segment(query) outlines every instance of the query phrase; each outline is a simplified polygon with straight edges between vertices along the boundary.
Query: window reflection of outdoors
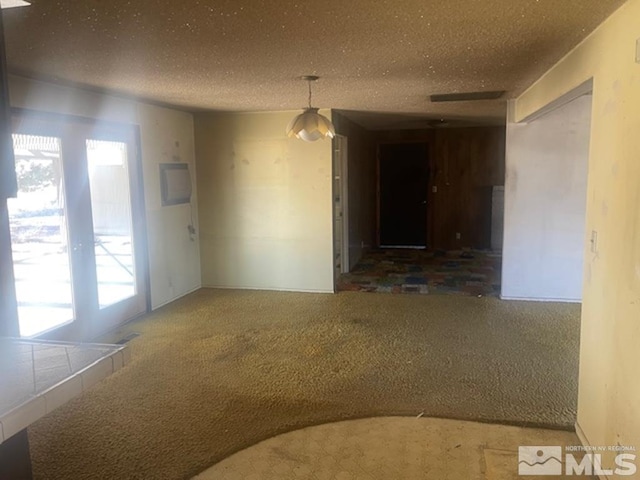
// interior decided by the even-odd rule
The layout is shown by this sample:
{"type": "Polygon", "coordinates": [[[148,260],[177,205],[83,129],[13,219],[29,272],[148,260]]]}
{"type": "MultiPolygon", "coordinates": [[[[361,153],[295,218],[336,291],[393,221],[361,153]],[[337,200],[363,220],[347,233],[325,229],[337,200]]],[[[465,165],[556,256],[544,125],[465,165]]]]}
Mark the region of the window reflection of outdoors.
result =
{"type": "MultiPolygon", "coordinates": [[[[62,157],[59,138],[17,134],[13,136],[19,190],[18,197],[8,201],[21,336],[33,336],[74,320],[73,286],[72,282],[62,157]]],[[[132,240],[132,218],[126,143],[95,140],[88,140],[86,146],[91,202],[99,306],[103,308],[136,295],[134,251],[132,240]]]]}
{"type": "Polygon", "coordinates": [[[135,266],[132,240],[131,205],[126,143],[89,139],[87,143],[87,156],[92,208],[99,304],[102,308],[132,296],[136,294],[135,281],[135,266]]]}
{"type": "Polygon", "coordinates": [[[17,199],[10,199],[8,203],[21,336],[31,336],[72,320],[74,316],[73,312],[70,268],[62,170],[59,139],[26,135],[13,135],[19,191],[17,199]]]}

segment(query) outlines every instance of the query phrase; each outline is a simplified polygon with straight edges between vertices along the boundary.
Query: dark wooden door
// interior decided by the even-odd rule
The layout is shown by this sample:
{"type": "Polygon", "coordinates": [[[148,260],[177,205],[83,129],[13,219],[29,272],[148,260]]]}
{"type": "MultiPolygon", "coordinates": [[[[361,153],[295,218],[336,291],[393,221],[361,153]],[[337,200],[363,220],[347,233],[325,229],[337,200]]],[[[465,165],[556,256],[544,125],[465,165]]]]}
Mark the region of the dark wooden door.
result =
{"type": "Polygon", "coordinates": [[[429,149],[427,143],[404,143],[402,144],[388,144],[380,145],[379,185],[380,189],[380,215],[379,219],[380,235],[380,245],[394,247],[427,247],[427,209],[429,174],[429,149]]]}

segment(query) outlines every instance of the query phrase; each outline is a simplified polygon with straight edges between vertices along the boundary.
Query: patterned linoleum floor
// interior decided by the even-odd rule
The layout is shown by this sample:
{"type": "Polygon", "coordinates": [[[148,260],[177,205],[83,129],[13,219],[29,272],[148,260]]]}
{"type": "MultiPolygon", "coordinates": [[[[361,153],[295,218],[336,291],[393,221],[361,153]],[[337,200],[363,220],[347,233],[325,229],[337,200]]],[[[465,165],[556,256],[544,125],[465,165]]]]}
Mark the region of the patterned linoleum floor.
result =
{"type": "Polygon", "coordinates": [[[350,273],[341,276],[338,285],[339,291],[360,291],[384,293],[406,293],[498,296],[500,291],[501,258],[499,254],[482,251],[431,251],[412,249],[380,249],[367,252],[350,273]]]}

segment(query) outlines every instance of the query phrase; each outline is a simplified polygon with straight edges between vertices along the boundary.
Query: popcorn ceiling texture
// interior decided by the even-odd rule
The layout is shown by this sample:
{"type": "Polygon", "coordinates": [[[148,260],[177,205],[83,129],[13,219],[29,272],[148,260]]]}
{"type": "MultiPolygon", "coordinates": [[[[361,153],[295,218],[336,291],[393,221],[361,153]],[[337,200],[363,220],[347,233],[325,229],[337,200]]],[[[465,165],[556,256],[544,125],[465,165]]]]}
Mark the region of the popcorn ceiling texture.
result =
{"type": "MultiPolygon", "coordinates": [[[[157,0],[64,1],[34,0],[31,7],[4,11],[9,70],[20,74],[76,83],[99,89],[108,89],[188,109],[243,111],[299,109],[307,104],[306,85],[296,77],[312,73],[323,77],[315,87],[314,102],[317,107],[369,112],[383,112],[484,121],[504,118],[505,100],[432,105],[427,99],[430,94],[504,89],[513,98],[555,63],[625,1],[621,0],[402,0],[326,0],[322,1],[246,0],[191,1],[157,0]]],[[[367,116],[359,116],[360,123],[367,123],[367,116]]]]}

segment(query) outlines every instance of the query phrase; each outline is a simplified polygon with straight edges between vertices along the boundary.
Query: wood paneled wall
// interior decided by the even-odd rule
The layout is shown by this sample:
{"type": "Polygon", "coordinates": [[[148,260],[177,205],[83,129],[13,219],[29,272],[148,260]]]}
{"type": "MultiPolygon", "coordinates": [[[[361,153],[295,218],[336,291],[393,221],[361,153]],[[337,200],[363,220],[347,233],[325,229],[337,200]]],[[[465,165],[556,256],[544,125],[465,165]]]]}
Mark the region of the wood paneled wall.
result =
{"type": "Polygon", "coordinates": [[[505,171],[505,161],[504,146],[505,138],[504,127],[466,128],[436,130],[432,161],[433,175],[431,180],[432,186],[437,187],[437,192],[431,194],[432,208],[431,228],[433,248],[452,249],[465,247],[482,248],[490,248],[491,244],[492,187],[504,185],[505,171]],[[456,233],[460,233],[460,239],[456,239],[456,233]]]}
{"type": "Polygon", "coordinates": [[[504,186],[505,166],[505,156],[504,152],[505,132],[504,127],[476,127],[472,128],[448,128],[425,130],[375,132],[378,144],[425,141],[430,144],[430,191],[428,220],[429,248],[447,250],[471,247],[480,249],[491,248],[491,207],[493,186],[504,186]],[[455,236],[460,233],[460,240],[455,236]]]}

